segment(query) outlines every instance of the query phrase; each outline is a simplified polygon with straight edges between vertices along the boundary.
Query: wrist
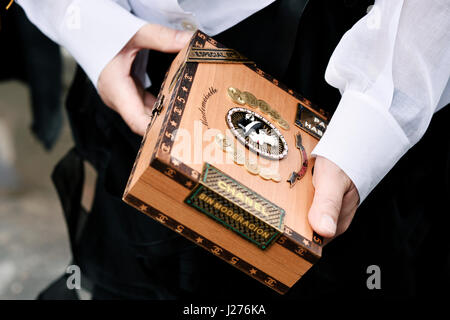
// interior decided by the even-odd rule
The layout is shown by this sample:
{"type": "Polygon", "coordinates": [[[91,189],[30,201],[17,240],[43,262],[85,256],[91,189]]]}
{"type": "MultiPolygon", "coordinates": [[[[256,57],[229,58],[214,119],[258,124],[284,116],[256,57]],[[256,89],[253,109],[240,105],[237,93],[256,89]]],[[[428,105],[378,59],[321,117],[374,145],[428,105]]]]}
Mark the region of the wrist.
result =
{"type": "Polygon", "coordinates": [[[380,108],[377,103],[360,92],[352,91],[346,91],[343,95],[339,105],[331,120],[326,132],[313,151],[311,155],[325,157],[340,167],[354,184],[362,202],[383,177],[409,148],[409,141],[400,127],[387,110],[380,108]]]}

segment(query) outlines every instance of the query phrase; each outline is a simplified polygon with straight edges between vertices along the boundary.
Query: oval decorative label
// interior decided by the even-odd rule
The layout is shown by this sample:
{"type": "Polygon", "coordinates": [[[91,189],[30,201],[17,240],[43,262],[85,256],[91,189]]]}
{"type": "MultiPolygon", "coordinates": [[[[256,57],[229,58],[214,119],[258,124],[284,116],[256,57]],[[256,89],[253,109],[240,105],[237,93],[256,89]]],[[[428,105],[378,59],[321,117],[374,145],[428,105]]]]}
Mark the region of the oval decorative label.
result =
{"type": "Polygon", "coordinates": [[[229,110],[226,118],[228,126],[237,139],[252,151],[265,158],[273,160],[281,160],[288,154],[288,147],[284,137],[278,129],[269,121],[262,116],[248,109],[237,107],[229,110]]]}

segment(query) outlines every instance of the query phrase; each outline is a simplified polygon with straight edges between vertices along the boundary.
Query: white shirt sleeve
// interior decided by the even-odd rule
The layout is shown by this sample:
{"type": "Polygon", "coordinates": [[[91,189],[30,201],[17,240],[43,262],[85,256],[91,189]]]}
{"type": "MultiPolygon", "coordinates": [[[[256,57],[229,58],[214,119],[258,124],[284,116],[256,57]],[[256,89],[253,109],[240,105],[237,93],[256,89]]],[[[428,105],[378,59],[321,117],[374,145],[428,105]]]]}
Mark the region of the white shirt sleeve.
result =
{"type": "Polygon", "coordinates": [[[450,103],[449,85],[450,69],[450,0],[377,0],[372,10],[345,34],[331,57],[325,76],[327,82],[341,91],[342,97],[337,109],[331,120],[326,132],[314,150],[313,155],[319,155],[329,159],[340,167],[354,183],[359,193],[361,203],[372,190],[403,155],[422,137],[428,126],[434,113],[441,107],[450,103]]]}
{"type": "Polygon", "coordinates": [[[67,49],[77,61],[95,85],[102,70],[146,22],[137,17],[129,12],[130,8],[127,0],[16,0],[25,11],[29,19],[44,33],[54,41],[67,49]]]}

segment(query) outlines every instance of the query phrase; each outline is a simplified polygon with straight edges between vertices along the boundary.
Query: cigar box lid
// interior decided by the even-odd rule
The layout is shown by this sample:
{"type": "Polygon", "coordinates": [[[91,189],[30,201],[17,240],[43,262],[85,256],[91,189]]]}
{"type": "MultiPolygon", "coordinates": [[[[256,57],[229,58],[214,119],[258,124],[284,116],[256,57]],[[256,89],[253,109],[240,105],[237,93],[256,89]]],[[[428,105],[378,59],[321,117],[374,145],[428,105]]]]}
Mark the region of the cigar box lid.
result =
{"type": "MultiPolygon", "coordinates": [[[[290,89],[276,79],[262,70],[254,63],[236,51],[227,48],[202,32],[197,31],[177,66],[172,75],[164,81],[165,94],[160,93],[157,100],[166,109],[155,147],[151,157],[150,166],[164,174],[178,184],[189,190],[194,190],[201,182],[203,162],[193,165],[179,157],[173,151],[176,138],[183,128],[181,124],[186,122],[186,106],[193,93],[193,88],[199,68],[206,64],[220,64],[239,65],[272,85],[284,94],[293,97],[297,102],[295,113],[295,118],[289,119],[292,127],[308,135],[317,141],[326,129],[328,121],[327,114],[301,95],[290,89]]],[[[281,234],[275,239],[277,243],[307,260],[313,263],[321,256],[323,238],[311,231],[309,236],[305,236],[291,228],[289,224],[281,223],[281,234]]],[[[211,100],[217,95],[214,91],[215,87],[211,86],[209,94],[211,100]]]]}

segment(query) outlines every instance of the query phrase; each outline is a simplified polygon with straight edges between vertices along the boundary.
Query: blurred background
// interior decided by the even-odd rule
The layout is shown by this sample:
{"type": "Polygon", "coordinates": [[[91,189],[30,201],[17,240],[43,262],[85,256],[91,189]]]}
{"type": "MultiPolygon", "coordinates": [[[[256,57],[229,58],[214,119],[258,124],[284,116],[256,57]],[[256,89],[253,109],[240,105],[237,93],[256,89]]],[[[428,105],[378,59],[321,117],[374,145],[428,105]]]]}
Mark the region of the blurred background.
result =
{"type": "Polygon", "coordinates": [[[62,50],[38,31],[26,18],[24,14],[18,6],[13,6],[8,10],[0,7],[0,205],[0,299],[33,299],[53,281],[64,273],[71,260],[70,247],[64,218],[57,194],[51,180],[51,173],[56,163],[73,145],[63,106],[65,97],[76,67],[75,63],[68,53],[62,50]]]}

